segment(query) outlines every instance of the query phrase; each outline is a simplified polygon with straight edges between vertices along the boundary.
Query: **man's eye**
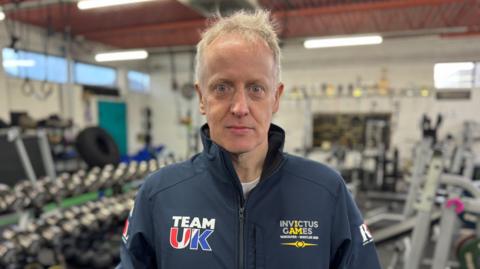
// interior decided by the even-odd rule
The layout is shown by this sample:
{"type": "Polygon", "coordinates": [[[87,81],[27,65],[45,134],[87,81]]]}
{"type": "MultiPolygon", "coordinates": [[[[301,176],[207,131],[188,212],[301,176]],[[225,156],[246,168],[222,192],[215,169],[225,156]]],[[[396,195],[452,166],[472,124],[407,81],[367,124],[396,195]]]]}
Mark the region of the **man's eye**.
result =
{"type": "Polygon", "coordinates": [[[215,86],[214,89],[215,91],[219,93],[223,93],[227,91],[228,89],[227,85],[223,84],[219,84],[215,86]]]}
{"type": "Polygon", "coordinates": [[[265,88],[259,85],[253,85],[249,87],[249,89],[250,93],[257,97],[262,97],[265,93],[265,88]]]}
{"type": "Polygon", "coordinates": [[[261,86],[255,85],[251,87],[251,90],[254,92],[259,92],[263,91],[263,88],[261,86]]]}

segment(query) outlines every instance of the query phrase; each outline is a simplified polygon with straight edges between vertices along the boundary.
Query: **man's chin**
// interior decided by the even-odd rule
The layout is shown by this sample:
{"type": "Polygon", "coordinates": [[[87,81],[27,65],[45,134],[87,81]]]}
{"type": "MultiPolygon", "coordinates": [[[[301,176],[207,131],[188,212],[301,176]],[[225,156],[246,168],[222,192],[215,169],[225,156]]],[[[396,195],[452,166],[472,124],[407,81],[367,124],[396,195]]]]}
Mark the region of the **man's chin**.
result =
{"type": "Polygon", "coordinates": [[[254,147],[250,145],[249,146],[235,145],[225,145],[224,148],[227,151],[232,154],[238,155],[250,152],[254,150],[254,147]]]}

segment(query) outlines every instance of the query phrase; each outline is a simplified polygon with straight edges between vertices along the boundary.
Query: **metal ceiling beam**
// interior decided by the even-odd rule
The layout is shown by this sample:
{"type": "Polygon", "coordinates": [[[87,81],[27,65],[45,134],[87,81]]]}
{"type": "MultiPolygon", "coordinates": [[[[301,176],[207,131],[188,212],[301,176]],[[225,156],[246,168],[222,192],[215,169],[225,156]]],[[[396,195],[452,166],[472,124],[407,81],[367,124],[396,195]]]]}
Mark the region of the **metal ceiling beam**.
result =
{"type": "Polygon", "coordinates": [[[456,0],[407,0],[403,1],[368,2],[364,3],[342,5],[322,7],[308,8],[287,11],[275,12],[274,16],[278,18],[289,17],[295,17],[312,16],[341,13],[350,12],[369,11],[391,9],[405,9],[417,7],[422,6],[436,6],[443,5],[451,3],[462,3],[462,1],[456,0]]]}
{"type": "MultiPolygon", "coordinates": [[[[453,6],[457,7],[454,18],[444,23],[458,23],[459,18],[463,18],[462,13],[469,9],[470,3],[474,3],[477,0],[468,0],[464,1],[454,0],[406,0],[402,1],[374,2],[359,3],[335,6],[304,8],[293,10],[285,10],[274,12],[273,16],[281,21],[285,21],[289,24],[284,26],[290,30],[284,38],[296,36],[290,34],[295,27],[297,19],[310,16],[324,26],[318,28],[329,33],[340,28],[348,32],[352,20],[346,20],[343,16],[340,21],[329,21],[324,19],[339,14],[348,14],[355,15],[355,17],[349,18],[358,23],[350,31],[358,31],[364,25],[369,26],[368,20],[378,29],[379,25],[383,27],[382,18],[375,15],[381,15],[382,11],[390,11],[399,10],[398,14],[406,13],[418,7],[428,8],[440,10],[439,14],[434,14],[440,18],[448,13],[449,9],[453,6]]],[[[82,35],[89,39],[108,42],[109,41],[118,44],[125,42],[132,46],[140,43],[123,41],[136,37],[142,39],[150,33],[156,34],[164,32],[168,32],[168,37],[164,35],[158,39],[161,44],[174,44],[174,36],[186,44],[197,38],[196,34],[206,26],[206,20],[201,19],[176,22],[159,23],[124,27],[98,31],[75,32],[76,35],[82,35]],[[180,35],[189,35],[187,39],[183,40],[180,35]]],[[[75,0],[42,0],[38,2],[36,1],[22,2],[24,6],[28,3],[30,8],[37,8],[42,5],[51,5],[60,3],[75,2],[75,0]]],[[[427,24],[427,19],[432,19],[431,15],[427,14],[421,18],[416,18],[419,16],[413,16],[410,27],[406,28],[417,31],[417,28],[427,24]]],[[[150,38],[144,43],[153,44],[157,41],[150,38]]],[[[388,16],[386,19],[388,23],[395,16],[388,16]]],[[[412,17],[412,12],[407,15],[403,14],[402,16],[412,17]]],[[[309,24],[308,27],[313,27],[319,24],[309,24]]],[[[476,24],[475,19],[471,18],[472,24],[476,24]]],[[[440,27],[431,24],[430,27],[440,27]]],[[[315,32],[315,28],[310,30],[315,32]]],[[[384,29],[386,32],[390,29],[384,29]]]]}
{"type": "Polygon", "coordinates": [[[181,29],[201,28],[205,26],[206,20],[202,19],[203,20],[195,20],[175,22],[164,23],[143,25],[138,26],[122,27],[123,28],[105,30],[92,32],[86,32],[74,33],[78,35],[83,35],[87,37],[94,38],[110,37],[117,36],[121,36],[131,34],[135,34],[139,32],[151,32],[158,31],[175,30],[182,31],[181,29]]]}
{"type": "Polygon", "coordinates": [[[41,7],[42,7],[64,3],[75,3],[78,1],[76,0],[40,0],[36,1],[24,1],[17,3],[12,3],[1,5],[2,8],[5,13],[17,11],[19,10],[34,9],[41,7]]]}
{"type": "MultiPolygon", "coordinates": [[[[398,9],[406,9],[421,6],[434,6],[443,5],[451,3],[459,3],[459,0],[408,0],[404,1],[375,2],[361,3],[326,7],[308,8],[286,11],[278,11],[272,15],[278,19],[282,19],[286,17],[294,17],[315,16],[319,15],[343,13],[349,12],[370,11],[382,10],[389,9],[393,10],[398,9]]],[[[117,29],[113,29],[91,32],[84,32],[76,33],[87,37],[96,38],[100,38],[108,36],[118,36],[127,34],[132,32],[147,31],[179,30],[187,28],[197,28],[202,29],[205,25],[205,20],[194,20],[192,21],[188,21],[167,23],[153,24],[137,26],[125,27],[117,29]]],[[[45,0],[48,1],[55,1],[53,0],[45,0]]]]}
{"type": "Polygon", "coordinates": [[[241,9],[252,10],[260,7],[257,0],[178,0],[179,2],[203,15],[203,16],[208,17],[218,14],[227,14],[230,12],[241,9]]]}
{"type": "Polygon", "coordinates": [[[480,23],[479,25],[473,26],[468,27],[467,31],[456,33],[449,33],[441,34],[440,37],[445,38],[453,38],[472,37],[476,37],[480,36],[480,23]]]}

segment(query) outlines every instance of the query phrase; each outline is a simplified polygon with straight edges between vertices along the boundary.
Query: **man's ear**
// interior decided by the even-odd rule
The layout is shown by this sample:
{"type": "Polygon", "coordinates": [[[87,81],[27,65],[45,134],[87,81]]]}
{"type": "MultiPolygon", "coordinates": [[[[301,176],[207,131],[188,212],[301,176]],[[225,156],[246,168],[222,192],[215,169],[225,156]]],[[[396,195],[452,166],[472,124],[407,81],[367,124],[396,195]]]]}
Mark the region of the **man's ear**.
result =
{"type": "Polygon", "coordinates": [[[279,107],[280,99],[283,94],[284,88],[284,87],[283,83],[279,83],[274,94],[274,100],[273,109],[273,113],[276,113],[278,111],[279,107]]]}
{"type": "Polygon", "coordinates": [[[195,89],[197,93],[199,100],[199,110],[202,115],[204,115],[206,114],[205,105],[204,95],[203,95],[199,85],[198,83],[195,83],[195,89]]]}

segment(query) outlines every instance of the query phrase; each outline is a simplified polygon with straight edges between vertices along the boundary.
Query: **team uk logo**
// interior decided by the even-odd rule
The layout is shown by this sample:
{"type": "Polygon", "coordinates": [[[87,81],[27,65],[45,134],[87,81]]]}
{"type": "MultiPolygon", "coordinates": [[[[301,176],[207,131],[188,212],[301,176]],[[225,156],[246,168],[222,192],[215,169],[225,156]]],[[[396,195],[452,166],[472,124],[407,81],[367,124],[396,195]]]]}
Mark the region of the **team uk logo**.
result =
{"type": "Polygon", "coordinates": [[[215,227],[215,219],[200,218],[196,217],[192,218],[187,216],[172,216],[173,223],[173,227],[170,228],[170,244],[173,248],[178,249],[183,249],[188,247],[192,250],[196,250],[200,249],[204,251],[212,251],[208,239],[214,231],[215,227]]]}

